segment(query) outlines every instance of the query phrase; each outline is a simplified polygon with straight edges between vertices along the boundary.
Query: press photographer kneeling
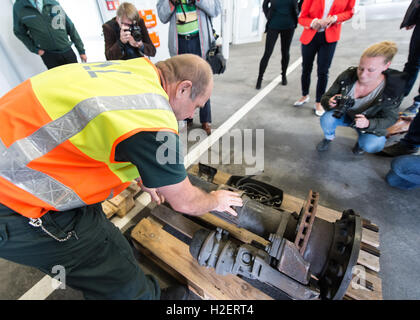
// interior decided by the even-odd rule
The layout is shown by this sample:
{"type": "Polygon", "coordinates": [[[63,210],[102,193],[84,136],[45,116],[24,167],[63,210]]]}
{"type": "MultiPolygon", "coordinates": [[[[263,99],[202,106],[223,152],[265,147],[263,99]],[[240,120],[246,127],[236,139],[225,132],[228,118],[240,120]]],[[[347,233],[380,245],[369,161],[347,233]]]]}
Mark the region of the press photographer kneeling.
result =
{"type": "Polygon", "coordinates": [[[354,154],[363,154],[364,152],[375,153],[383,150],[386,140],[386,129],[395,123],[398,118],[398,108],[404,96],[405,73],[389,68],[392,60],[397,51],[395,42],[384,41],[373,45],[366,49],[362,55],[358,67],[351,67],[339,75],[331,87],[322,97],[321,103],[327,112],[319,119],[325,138],[316,146],[319,152],[328,150],[330,143],[334,139],[337,126],[353,127],[358,132],[358,140],[352,150],[354,154]]]}
{"type": "Polygon", "coordinates": [[[144,20],[139,15],[138,11],[134,5],[130,3],[124,2],[118,8],[116,17],[107,22],[103,26],[103,32],[105,40],[105,55],[107,60],[126,60],[146,56],[155,56],[156,50],[149,36],[144,20]]]}

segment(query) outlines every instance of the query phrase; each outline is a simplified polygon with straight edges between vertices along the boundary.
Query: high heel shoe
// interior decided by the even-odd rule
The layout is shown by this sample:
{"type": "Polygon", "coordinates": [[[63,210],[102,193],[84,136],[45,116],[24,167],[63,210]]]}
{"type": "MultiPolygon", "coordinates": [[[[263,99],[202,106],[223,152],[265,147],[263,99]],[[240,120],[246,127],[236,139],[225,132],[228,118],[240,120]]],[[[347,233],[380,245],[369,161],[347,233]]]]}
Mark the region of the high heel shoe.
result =
{"type": "Polygon", "coordinates": [[[300,100],[297,100],[294,104],[294,106],[300,106],[308,102],[310,99],[309,94],[304,100],[298,99],[300,100]]]}

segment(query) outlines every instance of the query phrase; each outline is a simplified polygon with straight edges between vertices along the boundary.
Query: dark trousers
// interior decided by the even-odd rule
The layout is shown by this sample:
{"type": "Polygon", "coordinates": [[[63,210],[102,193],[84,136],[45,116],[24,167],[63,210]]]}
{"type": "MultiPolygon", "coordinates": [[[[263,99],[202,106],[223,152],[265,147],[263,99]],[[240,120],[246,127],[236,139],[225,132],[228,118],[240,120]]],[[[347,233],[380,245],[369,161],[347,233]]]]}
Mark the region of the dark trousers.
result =
{"type": "Polygon", "coordinates": [[[316,98],[316,102],[320,102],[322,96],[326,91],[328,80],[328,74],[334,54],[337,42],[329,43],[326,41],[325,32],[317,32],[309,44],[305,45],[302,44],[302,74],[301,78],[302,96],[305,96],[309,94],[310,83],[311,79],[311,74],[315,57],[317,55],[317,77],[316,98]]]}
{"type": "MultiPolygon", "coordinates": [[[[408,74],[408,80],[406,85],[405,96],[409,94],[416,80],[420,67],[420,26],[417,24],[413,31],[410,42],[408,58],[403,71],[408,74]]],[[[417,102],[420,102],[420,86],[419,88],[419,94],[413,99],[417,102]]]]}
{"type": "Polygon", "coordinates": [[[262,78],[274,49],[275,44],[279,35],[280,35],[281,55],[281,60],[282,74],[286,75],[287,68],[290,60],[290,47],[294,33],[295,29],[276,30],[268,28],[266,38],[265,49],[264,54],[260,62],[259,71],[259,77],[262,78]]]}
{"type": "Polygon", "coordinates": [[[63,212],[46,213],[41,219],[45,228],[58,238],[63,239],[71,230],[75,233],[66,241],[60,242],[54,239],[39,228],[28,225],[29,219],[0,204],[0,257],[17,263],[34,267],[54,278],[58,276],[55,266],[61,266],[65,272],[65,284],[75,289],[82,291],[86,299],[158,299],[160,295],[159,285],[155,279],[144,274],[141,270],[130,246],[120,231],[108,220],[103,212],[100,204],[93,205],[63,212]]]}
{"type": "Polygon", "coordinates": [[[67,64],[73,63],[77,63],[77,58],[73,50],[71,48],[67,51],[62,53],[58,53],[46,51],[45,52],[41,57],[44,63],[48,69],[51,69],[55,67],[67,64]]]}
{"type": "Polygon", "coordinates": [[[420,147],[420,113],[419,111],[414,119],[410,125],[407,133],[401,140],[401,142],[409,146],[410,147],[420,147]]]}
{"type": "MultiPolygon", "coordinates": [[[[178,54],[182,54],[187,53],[198,55],[202,57],[201,52],[200,40],[199,35],[188,40],[181,37],[178,37],[178,54]]],[[[211,122],[211,111],[210,98],[205,104],[203,108],[200,108],[200,113],[199,111],[200,118],[200,122],[202,123],[207,122],[211,122]]],[[[189,122],[194,121],[191,119],[185,119],[189,122]]]]}

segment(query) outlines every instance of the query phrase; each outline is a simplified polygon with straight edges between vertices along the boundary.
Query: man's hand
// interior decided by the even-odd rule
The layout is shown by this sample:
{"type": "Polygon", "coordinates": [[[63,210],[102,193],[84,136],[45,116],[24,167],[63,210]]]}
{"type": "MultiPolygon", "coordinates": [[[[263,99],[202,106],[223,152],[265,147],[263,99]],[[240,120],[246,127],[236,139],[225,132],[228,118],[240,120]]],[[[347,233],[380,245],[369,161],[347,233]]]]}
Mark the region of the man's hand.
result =
{"type": "Polygon", "coordinates": [[[120,35],[120,41],[124,44],[125,44],[130,40],[130,36],[132,39],[131,33],[128,27],[123,25],[121,28],[120,35]]]}
{"type": "Polygon", "coordinates": [[[361,129],[369,127],[370,122],[369,121],[365,116],[366,115],[361,114],[357,114],[356,116],[355,114],[355,125],[357,128],[361,128],[361,129]]]}
{"type": "Polygon", "coordinates": [[[45,52],[44,50],[40,49],[39,48],[38,53],[39,56],[43,56],[45,52]]]}
{"type": "Polygon", "coordinates": [[[410,30],[414,28],[416,25],[413,25],[405,27],[406,30],[410,30]]]}
{"type": "Polygon", "coordinates": [[[243,204],[242,199],[239,195],[239,194],[231,191],[223,190],[218,190],[216,191],[212,191],[211,194],[215,196],[217,200],[218,206],[213,210],[221,212],[227,212],[233,216],[237,216],[237,212],[230,206],[236,206],[241,207],[243,204]]]}
{"type": "Polygon", "coordinates": [[[337,105],[337,104],[336,100],[335,100],[337,96],[341,96],[341,94],[337,94],[335,95],[329,99],[329,105],[331,108],[335,108],[337,105]]]}
{"type": "Polygon", "coordinates": [[[129,43],[132,47],[139,48],[143,46],[143,42],[142,41],[136,42],[132,36],[130,35],[129,39],[129,43]]]}
{"type": "Polygon", "coordinates": [[[152,201],[157,203],[157,205],[159,205],[165,202],[165,200],[164,196],[160,194],[158,190],[154,188],[148,188],[141,184],[137,181],[142,190],[150,194],[152,201]]]}
{"type": "Polygon", "coordinates": [[[85,63],[87,62],[87,58],[86,54],[80,54],[81,61],[85,63]]]}

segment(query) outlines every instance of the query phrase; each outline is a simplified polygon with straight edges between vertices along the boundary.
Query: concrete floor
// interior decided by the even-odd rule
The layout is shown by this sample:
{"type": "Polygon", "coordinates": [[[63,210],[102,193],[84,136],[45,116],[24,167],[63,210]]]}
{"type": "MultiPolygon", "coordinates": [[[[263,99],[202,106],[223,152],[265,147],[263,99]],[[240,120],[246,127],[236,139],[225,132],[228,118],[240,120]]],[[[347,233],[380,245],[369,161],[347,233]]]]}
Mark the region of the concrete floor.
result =
{"type": "MultiPolygon", "coordinates": [[[[300,84],[301,66],[288,75],[289,86],[278,86],[272,91],[253,109],[240,120],[234,128],[243,129],[264,129],[264,171],[257,178],[281,188],[288,193],[304,199],[310,189],[320,192],[320,204],[341,211],[350,207],[380,227],[380,265],[384,299],[420,299],[420,286],[416,279],[420,256],[418,252],[420,217],[420,190],[400,191],[387,186],[384,179],[392,159],[371,155],[355,156],[350,152],[357,136],[351,128],[338,128],[336,139],[327,153],[319,154],[314,147],[323,138],[318,118],[314,114],[312,108],[315,95],[316,66],[313,73],[311,91],[311,102],[300,108],[293,107],[293,102],[300,97],[300,84]]],[[[352,23],[345,23],[330,71],[330,83],[348,66],[357,65],[361,52],[372,43],[384,40],[392,40],[398,44],[399,51],[391,67],[401,70],[406,60],[411,31],[400,30],[399,25],[409,2],[402,2],[366,8],[366,25],[364,29],[355,29],[352,23]]],[[[259,43],[231,46],[227,70],[224,74],[215,77],[215,87],[212,99],[213,128],[217,128],[236,111],[259,92],[255,89],[259,61],[264,51],[264,41],[259,43]]],[[[0,259],[0,299],[17,299],[42,278],[44,274],[31,268],[14,264],[0,259]]],[[[277,45],[264,77],[263,87],[280,74],[280,51],[277,45]]],[[[81,293],[69,288],[53,292],[47,299],[83,299],[81,293]]],[[[299,37],[303,28],[297,28],[291,49],[291,64],[300,57],[300,46],[299,37]]],[[[245,175],[245,165],[221,164],[215,166],[233,174],[245,175]]],[[[402,102],[401,110],[410,105],[419,85],[418,79],[409,97],[402,102]]],[[[172,279],[160,271],[157,275],[163,286],[172,283],[172,279]]],[[[145,271],[156,273],[156,268],[145,259],[141,263],[145,271]]],[[[188,152],[194,143],[190,142],[188,152]]],[[[197,113],[195,123],[199,122],[197,113]]]]}

